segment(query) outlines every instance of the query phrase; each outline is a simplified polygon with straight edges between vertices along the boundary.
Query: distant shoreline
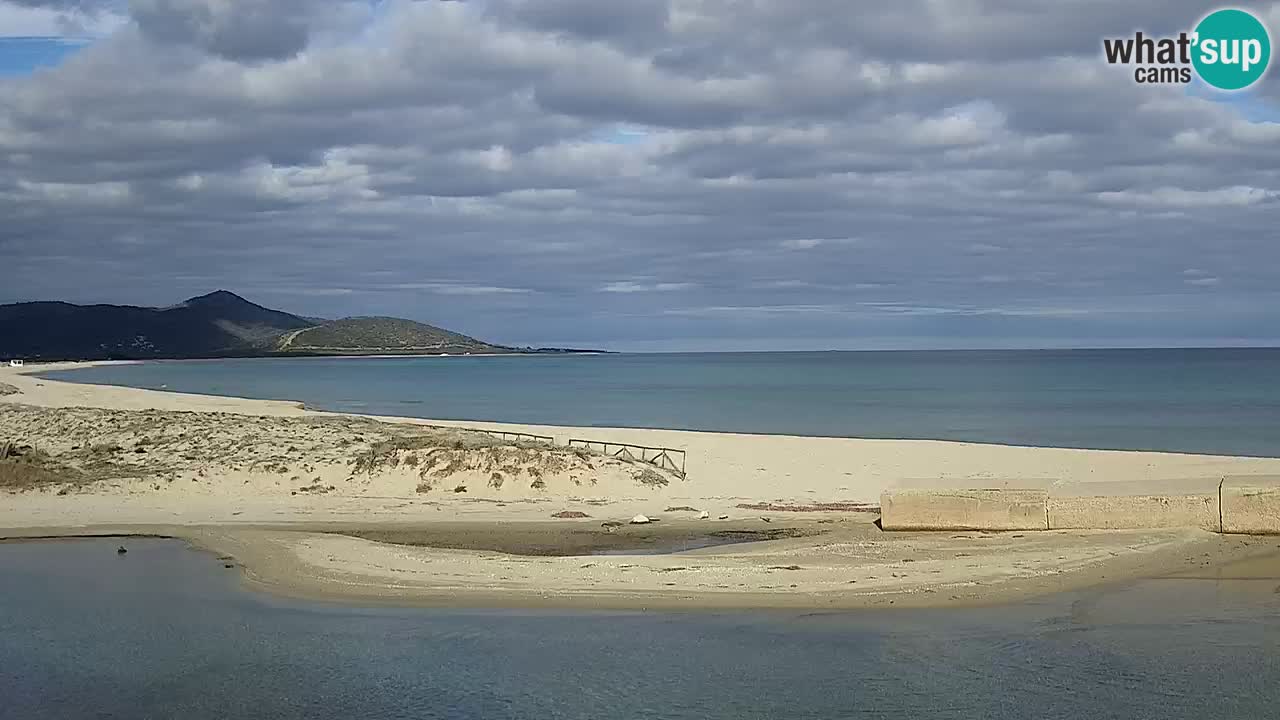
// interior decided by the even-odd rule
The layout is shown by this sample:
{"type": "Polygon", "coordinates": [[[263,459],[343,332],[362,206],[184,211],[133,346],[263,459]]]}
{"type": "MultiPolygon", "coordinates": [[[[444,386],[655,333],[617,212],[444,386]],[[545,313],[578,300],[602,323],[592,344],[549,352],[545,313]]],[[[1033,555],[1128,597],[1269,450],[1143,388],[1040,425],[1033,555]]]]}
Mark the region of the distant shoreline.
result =
{"type": "MultiPolygon", "coordinates": [[[[932,349],[891,348],[750,350],[692,350],[626,351],[595,349],[567,349],[549,348],[530,351],[523,350],[495,353],[406,353],[386,352],[374,353],[308,352],[156,357],[80,359],[68,358],[23,358],[28,365],[71,364],[86,366],[91,363],[127,363],[312,358],[356,359],[364,358],[385,359],[402,358],[471,357],[614,355],[770,355],[805,354],[897,354],[908,355],[937,354],[974,355],[996,353],[1023,354],[1057,354],[1061,353],[1114,354],[1156,351],[1200,352],[1265,351],[1280,354],[1280,345],[1249,345],[1245,346],[1065,347],[1061,348],[940,348],[932,349]]],[[[0,358],[1,366],[8,358],[0,358]]]]}
{"type": "MultiPolygon", "coordinates": [[[[937,388],[916,392],[908,385],[898,396],[915,403],[895,412],[895,406],[885,405],[884,421],[847,403],[844,411],[825,412],[819,405],[814,420],[805,420],[810,413],[803,403],[814,400],[807,394],[776,396],[777,414],[772,406],[759,407],[761,414],[747,419],[723,412],[726,408],[713,405],[715,412],[702,412],[703,406],[691,407],[684,413],[682,403],[697,402],[700,397],[653,393],[637,400],[637,412],[630,417],[617,402],[631,402],[625,392],[609,394],[613,386],[627,383],[625,377],[607,383],[587,382],[586,391],[603,391],[607,412],[596,412],[591,405],[559,404],[557,399],[539,390],[539,383],[524,381],[544,375],[559,384],[575,382],[580,370],[587,381],[607,376],[611,369],[628,374],[634,368],[643,379],[653,380],[645,373],[651,358],[660,369],[668,367],[661,354],[602,354],[582,353],[595,359],[587,362],[592,368],[566,360],[507,374],[487,365],[458,366],[461,385],[445,386],[437,401],[428,390],[403,396],[389,395],[378,382],[368,396],[347,394],[339,400],[326,389],[364,382],[335,364],[330,370],[317,370],[327,383],[293,383],[285,362],[263,368],[262,379],[272,381],[255,385],[256,399],[287,400],[307,403],[307,408],[352,413],[415,417],[423,420],[545,426],[571,430],[578,427],[612,427],[643,431],[680,431],[761,437],[808,437],[880,440],[942,441],[1010,447],[1038,447],[1066,449],[1195,454],[1218,457],[1280,458],[1280,449],[1270,438],[1257,435],[1259,415],[1236,414],[1241,433],[1218,432],[1198,433],[1156,420],[1146,426],[1140,418],[1132,434],[1121,426],[1116,433],[1090,432],[1087,418],[1060,428],[1049,423],[1042,433],[1036,425],[1017,433],[1008,430],[1020,426],[1004,417],[999,401],[981,406],[991,412],[989,423],[954,429],[939,421],[917,423],[913,412],[941,411],[942,421],[968,421],[962,413],[946,413],[950,406],[931,402],[937,388]],[[468,368],[487,372],[473,377],[490,377],[497,385],[467,389],[468,368]]],[[[223,368],[213,366],[226,361],[228,377],[245,381],[256,372],[247,361],[269,358],[239,358],[130,360],[29,364],[27,373],[48,373],[113,364],[151,364],[158,369],[150,373],[141,369],[102,380],[145,388],[179,390],[236,398],[236,381],[203,383],[203,371],[163,370],[163,365],[208,364],[212,378],[222,377],[223,368]]],[[[1032,409],[1053,413],[1072,404],[1076,395],[1067,389],[1032,409]]],[[[347,361],[365,359],[390,362],[402,357],[419,362],[439,355],[358,355],[350,356],[325,356],[347,361]]],[[[1160,408],[1174,388],[1162,388],[1155,382],[1154,390],[1136,399],[1160,408]]],[[[382,369],[411,371],[410,365],[373,365],[358,367],[360,376],[376,377],[382,369]]],[[[952,362],[948,353],[938,352],[938,357],[924,362],[929,373],[952,362]]],[[[695,364],[699,355],[715,365],[713,354],[678,354],[671,355],[674,370],[682,370],[681,357],[688,355],[695,364]]],[[[1002,393],[1020,392],[1020,388],[995,383],[986,397],[1001,399],[1002,393]]],[[[1103,427],[1111,427],[1114,417],[1093,407],[1091,416],[1103,427]]],[[[804,364],[824,365],[823,353],[797,353],[798,359],[808,358],[804,364]]],[[[1181,357],[1164,355],[1161,366],[1181,364],[1181,357]]],[[[67,381],[80,384],[98,382],[98,378],[67,377],[67,381]]],[[[856,393],[866,390],[866,385],[843,387],[837,385],[836,389],[856,393]]],[[[1265,357],[1250,365],[1270,368],[1272,359],[1265,357]]],[[[1048,360],[1078,365],[1091,359],[1048,360]]],[[[804,374],[792,373],[803,392],[804,374]]],[[[778,363],[779,372],[790,372],[791,364],[778,363]]],[[[983,369],[990,363],[980,358],[973,366],[983,369]]],[[[1124,393],[1123,382],[1108,388],[1124,393]]],[[[836,404],[853,394],[832,397],[836,404]]],[[[737,364],[726,364],[727,371],[736,371],[737,364]]],[[[513,371],[522,363],[507,361],[513,371]]],[[[506,354],[476,355],[475,357],[501,357],[506,354]]],[[[1053,383],[1055,378],[1040,376],[1041,381],[1053,383]]],[[[698,391],[697,381],[687,389],[698,391]]],[[[998,367],[1002,358],[989,361],[998,367]]],[[[705,393],[715,402],[715,392],[705,393]]],[[[831,359],[837,370],[841,361],[831,359]]],[[[1096,392],[1083,397],[1100,397],[1096,392]]],[[[1029,360],[1038,367],[1040,360],[1029,360]]],[[[1211,393],[1206,402],[1215,400],[1211,393]]]]}
{"type": "Polygon", "coordinates": [[[556,350],[552,351],[518,351],[498,353],[367,353],[294,352],[274,354],[230,355],[186,357],[107,358],[78,360],[74,359],[23,359],[25,367],[55,364],[65,364],[83,367],[105,364],[132,364],[150,362],[189,362],[228,360],[289,359],[327,358],[342,359],[440,358],[483,357],[597,355],[620,354],[613,351],[597,350],[556,350]]]}

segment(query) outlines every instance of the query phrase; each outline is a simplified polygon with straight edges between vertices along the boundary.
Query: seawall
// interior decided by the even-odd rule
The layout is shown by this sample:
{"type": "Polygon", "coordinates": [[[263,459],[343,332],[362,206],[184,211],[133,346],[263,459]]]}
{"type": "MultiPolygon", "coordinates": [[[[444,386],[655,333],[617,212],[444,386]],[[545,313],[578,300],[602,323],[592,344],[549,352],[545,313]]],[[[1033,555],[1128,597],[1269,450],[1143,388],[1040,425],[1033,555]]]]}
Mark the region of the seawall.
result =
{"type": "Polygon", "coordinates": [[[952,480],[924,481],[884,491],[881,497],[883,529],[891,531],[956,530],[1025,530],[1193,528],[1228,534],[1280,534],[1280,475],[1246,475],[1132,482],[1069,482],[1041,479],[985,481],[978,483],[952,480]]]}

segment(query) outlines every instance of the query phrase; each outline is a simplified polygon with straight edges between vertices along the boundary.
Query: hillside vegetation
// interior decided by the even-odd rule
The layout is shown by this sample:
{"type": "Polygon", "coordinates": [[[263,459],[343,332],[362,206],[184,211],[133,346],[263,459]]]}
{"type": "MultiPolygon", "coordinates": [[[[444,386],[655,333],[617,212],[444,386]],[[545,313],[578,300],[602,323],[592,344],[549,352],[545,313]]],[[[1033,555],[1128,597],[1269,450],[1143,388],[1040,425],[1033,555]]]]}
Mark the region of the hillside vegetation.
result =
{"type": "Polygon", "coordinates": [[[384,317],[344,318],[288,334],[282,340],[279,350],[289,352],[371,352],[478,353],[505,352],[505,348],[494,346],[464,335],[429,325],[403,319],[384,317]]]}
{"type": "Polygon", "coordinates": [[[62,302],[37,302],[0,305],[0,358],[43,360],[142,359],[257,356],[278,354],[473,353],[512,352],[507,348],[491,345],[457,333],[416,322],[394,318],[350,318],[334,321],[303,317],[263,307],[227,291],[217,291],[165,308],[107,305],[78,305],[62,302]]]}

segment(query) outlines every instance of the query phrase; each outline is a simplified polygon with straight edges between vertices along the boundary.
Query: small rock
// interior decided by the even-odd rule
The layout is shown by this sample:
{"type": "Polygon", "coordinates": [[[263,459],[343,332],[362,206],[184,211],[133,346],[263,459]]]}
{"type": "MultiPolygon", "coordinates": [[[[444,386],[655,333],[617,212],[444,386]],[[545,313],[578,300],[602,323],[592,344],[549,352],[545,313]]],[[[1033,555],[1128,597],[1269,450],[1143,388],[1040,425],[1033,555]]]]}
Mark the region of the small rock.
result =
{"type": "Polygon", "coordinates": [[[702,511],[699,515],[699,519],[708,519],[710,516],[709,512],[705,511],[702,511]]]}
{"type": "Polygon", "coordinates": [[[760,520],[767,523],[771,522],[771,518],[762,516],[761,515],[760,520]]]}
{"type": "Polygon", "coordinates": [[[639,513],[630,520],[630,524],[648,524],[652,522],[651,519],[639,513]]]}
{"type": "Polygon", "coordinates": [[[126,554],[129,551],[123,546],[119,546],[116,552],[120,555],[126,554]]]}
{"type": "Polygon", "coordinates": [[[720,520],[725,520],[729,519],[729,515],[725,514],[727,515],[722,515],[718,516],[719,521],[720,520]]]}

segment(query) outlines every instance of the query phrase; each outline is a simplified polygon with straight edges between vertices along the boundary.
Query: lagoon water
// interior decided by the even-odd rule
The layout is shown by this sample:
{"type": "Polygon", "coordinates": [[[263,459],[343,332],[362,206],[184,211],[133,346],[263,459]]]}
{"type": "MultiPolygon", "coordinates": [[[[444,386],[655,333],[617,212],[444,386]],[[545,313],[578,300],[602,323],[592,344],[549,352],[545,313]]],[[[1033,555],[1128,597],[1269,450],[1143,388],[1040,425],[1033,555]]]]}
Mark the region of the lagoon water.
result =
{"type": "Polygon", "coordinates": [[[1250,718],[1273,717],[1280,698],[1280,581],[1154,580],[997,608],[867,611],[835,614],[482,611],[350,607],[283,600],[240,589],[237,572],[177,541],[128,539],[129,554],[116,556],[117,539],[0,544],[0,718],[16,720],[127,718],[385,720],[405,718],[717,719],[778,718],[1250,718]]]}
{"type": "Polygon", "coordinates": [[[65,380],[224,395],[295,400],[328,410],[445,419],[852,437],[935,439],[1043,446],[1280,456],[1280,349],[1155,349],[1147,350],[723,353],[401,358],[304,358],[165,362],[90,368],[49,374],[65,380]]]}

